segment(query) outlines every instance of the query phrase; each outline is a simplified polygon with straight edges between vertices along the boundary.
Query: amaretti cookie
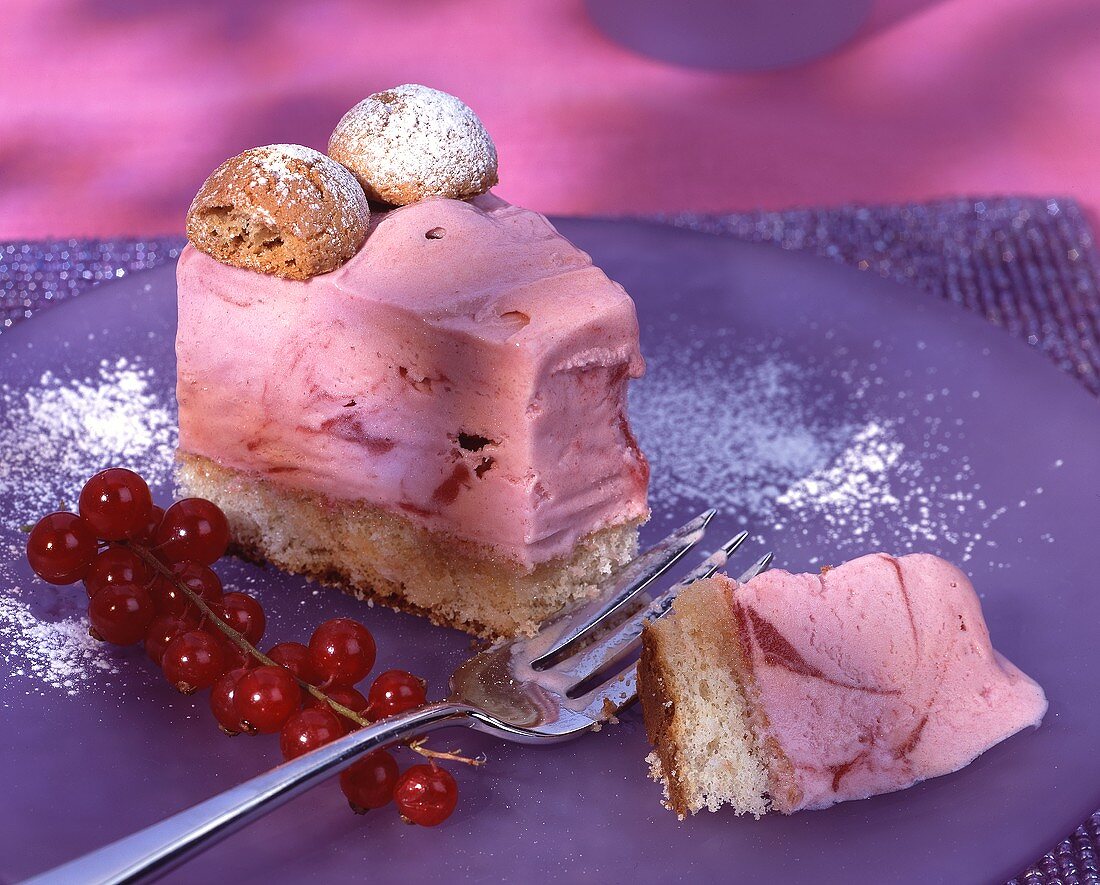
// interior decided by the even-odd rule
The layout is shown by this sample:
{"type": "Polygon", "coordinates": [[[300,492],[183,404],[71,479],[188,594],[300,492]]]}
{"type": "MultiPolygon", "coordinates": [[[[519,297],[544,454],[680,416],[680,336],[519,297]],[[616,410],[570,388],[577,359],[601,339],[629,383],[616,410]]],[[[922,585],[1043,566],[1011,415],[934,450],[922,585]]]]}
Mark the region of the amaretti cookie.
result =
{"type": "Polygon", "coordinates": [[[1042,688],[993,649],[977,596],[964,573],[931,554],[894,557],[876,553],[814,575],[769,571],[741,586],[722,574],[693,585],[680,594],[670,615],[646,628],[639,670],[639,689],[647,731],[656,750],[650,757],[653,777],[664,783],[668,805],[680,815],[730,804],[737,813],[795,812],[905,788],[918,781],[953,772],[1021,729],[1038,725],[1048,706],[1042,688]]]}
{"type": "Polygon", "coordinates": [[[370,199],[392,205],[404,205],[434,196],[465,200],[486,192],[498,183],[496,146],[478,117],[463,101],[442,91],[415,84],[406,84],[371,95],[348,111],[335,128],[328,145],[328,155],[352,171],[370,199]]]}
{"type": "Polygon", "coordinates": [[[186,224],[189,241],[197,248],[221,262],[293,280],[302,280],[333,270],[356,253],[367,233],[369,212],[365,196],[353,175],[344,167],[318,151],[298,145],[278,144],[250,149],[224,162],[206,180],[189,209],[186,224]]]}
{"type": "Polygon", "coordinates": [[[592,594],[598,581],[635,554],[637,525],[647,517],[648,466],[631,433],[626,414],[627,383],[643,373],[636,314],[630,297],[540,215],[486,194],[467,202],[435,197],[372,216],[369,235],[356,253],[333,271],[304,281],[281,279],[222,263],[192,244],[178,262],[178,324],[179,480],[190,493],[213,500],[227,513],[238,547],[248,554],[475,633],[492,636],[528,631],[566,602],[592,594]]]}

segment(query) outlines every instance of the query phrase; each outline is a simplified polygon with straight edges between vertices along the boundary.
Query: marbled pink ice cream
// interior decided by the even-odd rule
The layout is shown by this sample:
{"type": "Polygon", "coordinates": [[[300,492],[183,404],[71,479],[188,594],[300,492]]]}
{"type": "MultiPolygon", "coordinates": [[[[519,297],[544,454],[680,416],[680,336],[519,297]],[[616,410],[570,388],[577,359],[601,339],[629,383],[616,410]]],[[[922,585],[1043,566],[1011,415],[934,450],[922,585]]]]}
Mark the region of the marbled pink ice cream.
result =
{"type": "Polygon", "coordinates": [[[771,743],[769,794],[778,810],[789,812],[904,788],[917,781],[955,771],[986,750],[1025,727],[1038,725],[1048,707],[1042,688],[992,648],[977,596],[965,574],[936,556],[916,554],[896,558],[877,553],[856,559],[820,575],[769,571],[740,586],[727,582],[734,623],[757,696],[749,701],[758,711],[755,723],[766,748],[771,743]]]}
{"type": "Polygon", "coordinates": [[[423,526],[485,547],[526,567],[569,553],[578,539],[602,527],[645,517],[648,470],[625,417],[627,382],[643,373],[634,306],[627,294],[540,216],[489,195],[467,202],[433,198],[373,217],[371,233],[357,255],[336,271],[301,282],[284,280],[221,264],[189,245],[179,260],[178,396],[181,450],[287,486],[384,508],[423,526]]]}

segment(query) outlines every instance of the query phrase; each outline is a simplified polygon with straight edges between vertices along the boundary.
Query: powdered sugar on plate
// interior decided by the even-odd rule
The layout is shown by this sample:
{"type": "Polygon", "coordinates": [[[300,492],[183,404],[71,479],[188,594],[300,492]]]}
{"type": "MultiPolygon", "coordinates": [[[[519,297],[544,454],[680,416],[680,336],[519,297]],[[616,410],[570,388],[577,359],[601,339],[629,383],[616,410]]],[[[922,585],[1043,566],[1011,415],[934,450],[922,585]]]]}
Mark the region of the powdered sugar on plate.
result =
{"type": "Polygon", "coordinates": [[[0,497],[11,505],[0,526],[0,679],[25,681],[28,691],[59,691],[71,695],[116,669],[112,649],[89,638],[82,588],[50,588],[33,579],[20,580],[26,539],[19,527],[54,509],[74,507],[82,484],[90,475],[107,466],[127,466],[141,473],[154,487],[169,484],[177,436],[172,379],[161,379],[139,360],[102,361],[97,372],[87,378],[63,379],[48,371],[31,387],[0,386],[0,497]]]}
{"type": "Polygon", "coordinates": [[[170,391],[154,389],[157,380],[152,369],[135,360],[121,358],[114,362],[103,361],[94,377],[64,380],[47,371],[32,388],[0,387],[0,496],[14,503],[17,509],[4,520],[28,522],[59,506],[74,506],[83,482],[95,472],[109,466],[125,466],[140,472],[151,485],[165,484],[170,478],[177,436],[174,402],[170,391]]]}
{"type": "Polygon", "coordinates": [[[701,345],[688,349],[655,348],[647,352],[647,373],[631,393],[631,421],[652,467],[650,502],[653,509],[678,515],[704,501],[719,509],[754,519],[768,512],[776,496],[789,485],[826,465],[855,429],[855,418],[841,413],[843,404],[805,396],[805,370],[783,356],[779,348],[743,348],[719,358],[711,358],[712,342],[705,351],[701,345]]]}
{"type": "Polygon", "coordinates": [[[89,636],[87,617],[75,614],[55,620],[38,617],[24,598],[24,590],[11,582],[15,577],[3,568],[0,573],[4,586],[0,599],[0,659],[5,680],[15,679],[25,683],[27,692],[40,693],[51,691],[73,696],[106,674],[118,673],[114,650],[89,636]]]}
{"type": "MultiPolygon", "coordinates": [[[[986,530],[1012,506],[1022,507],[1043,489],[1030,489],[1012,504],[985,501],[964,448],[965,427],[922,414],[925,401],[878,396],[877,366],[817,365],[803,357],[794,363],[790,344],[734,346],[719,333],[720,346],[728,352],[715,354],[715,341],[689,349],[656,348],[649,355],[647,374],[632,395],[632,420],[652,467],[650,502],[656,515],[673,521],[707,506],[718,507],[764,540],[781,535],[785,550],[799,543],[811,564],[833,564],[867,552],[936,552],[962,564],[984,552],[991,567],[1002,567],[986,530]]],[[[932,397],[951,393],[943,388],[932,397]]]]}

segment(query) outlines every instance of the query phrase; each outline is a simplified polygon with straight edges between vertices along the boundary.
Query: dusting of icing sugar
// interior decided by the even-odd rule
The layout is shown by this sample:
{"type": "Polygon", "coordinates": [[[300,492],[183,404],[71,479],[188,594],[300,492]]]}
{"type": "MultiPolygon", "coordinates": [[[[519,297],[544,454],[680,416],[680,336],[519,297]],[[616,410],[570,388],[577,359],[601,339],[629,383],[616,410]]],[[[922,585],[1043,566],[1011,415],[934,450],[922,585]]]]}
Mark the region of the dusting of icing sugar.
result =
{"type": "Polygon", "coordinates": [[[0,387],[0,496],[13,504],[16,511],[5,516],[16,523],[31,521],[63,504],[73,506],[84,481],[95,472],[109,466],[126,466],[139,472],[153,485],[166,483],[170,478],[177,438],[172,379],[166,389],[158,389],[155,373],[139,361],[120,358],[116,361],[103,361],[94,376],[62,381],[50,372],[44,373],[36,384],[27,388],[0,387]]]}
{"type": "Polygon", "coordinates": [[[261,146],[253,149],[252,153],[261,169],[274,177],[279,178],[295,175],[288,167],[286,161],[290,159],[296,159],[310,165],[327,160],[326,156],[311,148],[301,145],[284,143],[261,146]]]}
{"type": "Polygon", "coordinates": [[[0,572],[5,588],[0,599],[0,674],[6,681],[17,680],[25,685],[27,691],[34,694],[57,693],[73,696],[103,676],[120,672],[119,662],[111,648],[90,637],[87,618],[76,614],[54,620],[37,617],[31,606],[23,600],[20,588],[11,588],[10,575],[0,572]]]}
{"type": "Polygon", "coordinates": [[[305,243],[314,243],[321,252],[342,262],[355,252],[366,233],[370,215],[365,193],[354,175],[346,168],[324,154],[302,145],[276,144],[250,149],[223,162],[203,184],[188,212],[188,236],[196,246],[207,251],[212,248],[206,241],[207,234],[217,241],[221,234],[220,222],[212,226],[202,219],[233,210],[283,235],[289,234],[305,243]]]}
{"type": "Polygon", "coordinates": [[[776,504],[785,509],[796,511],[812,508],[829,516],[832,523],[855,534],[870,532],[876,514],[884,507],[892,507],[900,503],[890,484],[890,472],[896,468],[905,451],[905,446],[892,436],[889,426],[872,420],[857,430],[846,448],[826,467],[815,471],[791,485],[776,498],[776,504]]]}
{"type": "MultiPolygon", "coordinates": [[[[783,345],[732,348],[715,358],[713,341],[705,349],[655,350],[649,357],[649,369],[631,395],[631,419],[652,468],[650,502],[656,514],[672,519],[710,505],[730,514],[759,536],[802,548],[811,564],[833,563],[878,550],[900,554],[917,551],[937,552],[963,564],[984,553],[991,567],[1002,568],[988,530],[998,519],[1044,491],[1039,487],[1013,502],[989,502],[982,495],[970,459],[949,443],[962,433],[962,422],[922,414],[921,405],[872,403],[876,380],[874,372],[832,367],[813,367],[788,361],[783,345]],[[919,443],[912,439],[919,426],[919,443]]],[[[933,398],[951,393],[941,388],[933,398]]]]}
{"type": "Polygon", "coordinates": [[[349,167],[370,187],[384,197],[388,191],[414,186],[420,195],[468,196],[486,189],[496,183],[497,155],[495,145],[479,118],[466,104],[453,95],[418,84],[407,84],[372,95],[354,106],[339,122],[330,140],[329,153],[349,167]]]}
{"type": "MultiPolygon", "coordinates": [[[[981,552],[989,556],[988,566],[1002,568],[1005,564],[996,558],[996,542],[987,536],[991,526],[1011,510],[1009,504],[992,504],[983,497],[968,455],[946,457],[949,448],[937,440],[943,431],[941,419],[929,420],[921,449],[913,452],[899,437],[900,420],[872,419],[856,430],[841,452],[827,465],[786,488],[777,498],[772,512],[775,529],[794,531],[805,537],[829,537],[829,545],[810,558],[811,563],[835,564],[852,555],[879,550],[901,554],[934,550],[951,551],[952,558],[961,565],[971,561],[981,552]]],[[[1031,496],[1043,495],[1043,487],[1036,487],[1014,504],[1025,508],[1031,496]]]]}
{"type": "Polygon", "coordinates": [[[31,387],[0,386],[0,498],[10,507],[0,524],[0,679],[25,683],[28,692],[76,694],[105,673],[117,672],[113,649],[90,638],[84,610],[87,601],[81,588],[48,588],[31,578],[23,562],[26,538],[19,527],[58,507],[73,507],[85,479],[107,466],[127,466],[144,475],[153,487],[169,484],[177,436],[172,378],[162,379],[138,360],[103,361],[90,377],[62,380],[47,371],[31,387]]]}
{"type": "MultiPolygon", "coordinates": [[[[867,551],[888,545],[888,552],[912,552],[925,549],[926,545],[945,543],[961,551],[960,562],[968,562],[984,537],[983,531],[1000,513],[980,517],[977,523],[964,517],[987,511],[987,504],[972,491],[972,468],[967,458],[961,459],[950,477],[931,474],[923,458],[909,456],[905,445],[897,438],[894,424],[872,420],[855,432],[846,446],[828,466],[814,472],[785,489],[776,499],[775,527],[784,528],[807,522],[810,517],[827,528],[839,547],[861,547],[867,551]]],[[[832,552],[813,560],[832,558],[832,552]]]]}
{"type": "MultiPolygon", "coordinates": [[[[330,196],[345,225],[351,222],[345,216],[352,213],[369,217],[369,211],[363,189],[350,171],[324,154],[309,147],[293,144],[273,144],[252,149],[243,153],[251,167],[250,187],[273,191],[277,203],[281,205],[300,204],[314,214],[322,212],[322,204],[310,196],[316,193],[317,187],[308,173],[315,175],[320,179],[322,190],[330,196]]],[[[255,206],[266,216],[270,223],[274,223],[271,213],[261,206],[255,206]]]]}
{"type": "Polygon", "coordinates": [[[826,465],[856,430],[856,416],[845,414],[844,404],[831,399],[804,396],[804,370],[773,349],[743,348],[715,360],[709,342],[705,352],[700,344],[688,349],[660,347],[647,350],[647,373],[631,389],[630,418],[652,467],[650,505],[670,514],[679,514],[701,501],[745,519],[757,520],[769,511],[783,489],[826,465]]]}

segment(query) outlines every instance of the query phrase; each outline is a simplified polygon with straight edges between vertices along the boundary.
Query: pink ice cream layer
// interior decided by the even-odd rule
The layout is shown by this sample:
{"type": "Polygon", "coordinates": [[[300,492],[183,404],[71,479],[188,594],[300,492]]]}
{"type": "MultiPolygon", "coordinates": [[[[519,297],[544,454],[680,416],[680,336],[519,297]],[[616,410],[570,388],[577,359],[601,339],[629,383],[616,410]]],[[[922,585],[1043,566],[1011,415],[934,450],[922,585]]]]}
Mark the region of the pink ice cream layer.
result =
{"type": "Polygon", "coordinates": [[[180,449],[296,489],[387,509],[425,527],[484,547],[526,567],[571,552],[578,539],[599,528],[647,516],[648,468],[625,418],[627,382],[643,373],[635,308],[629,296],[540,216],[489,195],[467,202],[434,198],[378,215],[360,252],[338,270],[301,283],[224,265],[188,246],[178,262],[179,317],[177,342],[180,449]]]}
{"type": "Polygon", "coordinates": [[[751,649],[751,666],[762,714],[755,724],[765,744],[771,738],[790,762],[773,766],[773,800],[782,811],[815,808],[904,788],[920,780],[956,771],[986,750],[1025,727],[1038,726],[1048,706],[1042,688],[993,649],[977,595],[964,573],[933,555],[915,554],[897,558],[877,553],[862,557],[818,575],[768,571],[739,588],[730,581],[732,609],[744,645],[751,649]]]}

